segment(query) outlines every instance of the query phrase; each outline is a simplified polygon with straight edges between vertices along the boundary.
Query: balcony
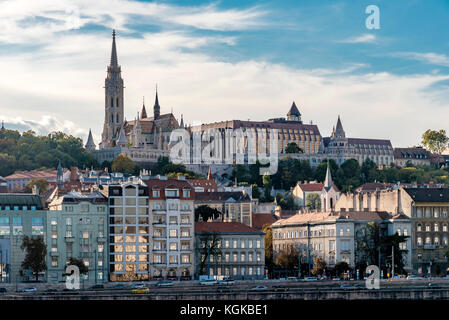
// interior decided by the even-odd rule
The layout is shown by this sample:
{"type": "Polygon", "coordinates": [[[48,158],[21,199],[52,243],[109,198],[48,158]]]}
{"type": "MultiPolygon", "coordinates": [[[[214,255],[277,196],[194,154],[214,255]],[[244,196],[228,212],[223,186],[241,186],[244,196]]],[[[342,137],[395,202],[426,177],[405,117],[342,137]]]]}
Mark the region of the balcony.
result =
{"type": "Polygon", "coordinates": [[[72,236],[66,236],[65,239],[66,242],[72,242],[73,244],[74,240],[74,237],[72,236]]]}
{"type": "Polygon", "coordinates": [[[439,245],[425,244],[424,243],[423,249],[427,250],[431,250],[435,249],[439,247],[439,245]]]}
{"type": "Polygon", "coordinates": [[[153,221],[152,224],[155,225],[166,225],[166,221],[164,220],[159,220],[157,221],[153,221]]]}
{"type": "Polygon", "coordinates": [[[155,214],[166,214],[167,210],[165,209],[152,209],[152,212],[155,214]]]}
{"type": "Polygon", "coordinates": [[[106,242],[106,237],[97,237],[97,242],[106,242]]]}

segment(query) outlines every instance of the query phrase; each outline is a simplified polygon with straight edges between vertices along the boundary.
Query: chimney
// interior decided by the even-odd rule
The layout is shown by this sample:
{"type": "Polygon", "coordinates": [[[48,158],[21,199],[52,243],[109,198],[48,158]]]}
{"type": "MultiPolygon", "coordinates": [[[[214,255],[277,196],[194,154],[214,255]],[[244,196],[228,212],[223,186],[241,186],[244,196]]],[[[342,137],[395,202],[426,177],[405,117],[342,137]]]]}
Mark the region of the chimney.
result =
{"type": "Polygon", "coordinates": [[[375,197],[375,211],[379,211],[380,209],[380,189],[378,188],[376,188],[375,197]]]}
{"type": "Polygon", "coordinates": [[[401,213],[402,211],[401,194],[401,188],[398,188],[397,191],[397,213],[401,213]]]}

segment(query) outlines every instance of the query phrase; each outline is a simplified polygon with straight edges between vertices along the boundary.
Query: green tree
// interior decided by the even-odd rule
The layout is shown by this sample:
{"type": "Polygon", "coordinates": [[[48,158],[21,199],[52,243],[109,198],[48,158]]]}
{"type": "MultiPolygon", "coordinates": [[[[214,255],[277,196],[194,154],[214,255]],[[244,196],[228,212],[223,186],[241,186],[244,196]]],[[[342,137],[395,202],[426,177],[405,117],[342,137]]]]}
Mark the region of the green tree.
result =
{"type": "Polygon", "coordinates": [[[313,193],[308,193],[306,197],[306,207],[310,209],[311,210],[320,210],[321,208],[321,198],[319,194],[313,193]]]}
{"type": "Polygon", "coordinates": [[[285,153],[303,153],[302,149],[294,142],[289,142],[285,149],[285,153]]]}
{"type": "Polygon", "coordinates": [[[322,275],[327,265],[324,259],[320,257],[316,257],[313,262],[313,267],[311,271],[311,273],[315,276],[322,275]]]}
{"type": "Polygon", "coordinates": [[[1,153],[0,154],[0,176],[5,176],[9,175],[13,173],[15,168],[16,168],[16,159],[12,156],[7,154],[1,153]]]}
{"type": "Polygon", "coordinates": [[[135,169],[135,165],[133,161],[128,157],[124,154],[119,154],[112,162],[111,168],[112,172],[120,172],[124,173],[133,174],[135,169]]]}
{"type": "Polygon", "coordinates": [[[47,268],[45,259],[47,252],[46,245],[42,236],[34,237],[24,236],[22,241],[21,248],[22,250],[26,250],[26,254],[24,259],[21,265],[21,271],[22,275],[25,270],[31,270],[37,282],[38,280],[39,273],[45,271],[47,268]]]}
{"type": "Polygon", "coordinates": [[[253,184],[251,185],[252,191],[252,198],[255,199],[260,199],[261,195],[262,195],[257,184],[253,184]]]}
{"type": "Polygon", "coordinates": [[[272,201],[273,197],[272,199],[271,193],[272,185],[271,176],[267,173],[263,175],[264,196],[264,201],[267,202],[272,201]]]}
{"type": "Polygon", "coordinates": [[[444,150],[448,147],[449,138],[446,134],[446,130],[440,130],[438,131],[430,129],[426,130],[422,136],[422,144],[430,151],[438,154],[438,167],[439,167],[441,155],[444,150]]]}
{"type": "Polygon", "coordinates": [[[48,190],[49,183],[47,180],[43,179],[39,178],[41,179],[34,179],[29,182],[25,187],[24,189],[25,193],[31,193],[34,185],[36,185],[39,191],[39,193],[42,193],[48,190]]]}
{"type": "Polygon", "coordinates": [[[213,261],[217,261],[218,256],[222,256],[221,244],[221,239],[218,233],[212,232],[210,233],[202,234],[198,236],[197,246],[196,251],[198,255],[199,259],[199,275],[209,274],[205,271],[207,264],[210,264],[210,257],[213,257],[213,261]]]}
{"type": "Polygon", "coordinates": [[[68,263],[68,265],[73,265],[78,267],[80,274],[88,274],[89,271],[87,266],[85,265],[83,260],[82,259],[78,259],[73,257],[70,257],[68,263]]]}
{"type": "Polygon", "coordinates": [[[337,276],[339,276],[347,272],[348,269],[349,271],[349,266],[347,262],[343,261],[340,261],[336,263],[334,269],[336,273],[337,276]]]}

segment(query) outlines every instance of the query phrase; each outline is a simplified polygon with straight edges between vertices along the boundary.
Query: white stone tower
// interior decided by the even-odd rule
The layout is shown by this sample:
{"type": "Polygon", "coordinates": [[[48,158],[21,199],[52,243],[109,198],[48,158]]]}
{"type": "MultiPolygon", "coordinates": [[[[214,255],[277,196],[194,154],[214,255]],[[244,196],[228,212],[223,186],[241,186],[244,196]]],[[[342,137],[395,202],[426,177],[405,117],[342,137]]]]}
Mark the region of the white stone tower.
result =
{"type": "Polygon", "coordinates": [[[113,37],[110,64],[107,69],[107,76],[105,80],[105,116],[104,125],[100,147],[102,149],[116,146],[116,141],[119,136],[120,130],[122,126],[124,118],[124,89],[123,80],[121,76],[121,68],[118,64],[115,38],[116,32],[114,29],[112,35],[113,37]]]}

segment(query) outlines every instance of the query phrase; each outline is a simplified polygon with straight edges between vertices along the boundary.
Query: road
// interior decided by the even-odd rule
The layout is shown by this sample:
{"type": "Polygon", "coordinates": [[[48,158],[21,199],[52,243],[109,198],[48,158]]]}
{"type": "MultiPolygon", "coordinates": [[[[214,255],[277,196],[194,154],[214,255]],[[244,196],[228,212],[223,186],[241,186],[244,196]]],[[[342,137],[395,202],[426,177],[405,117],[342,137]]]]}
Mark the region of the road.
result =
{"type": "MultiPolygon", "coordinates": [[[[6,293],[0,293],[0,299],[9,299],[22,298],[37,299],[45,297],[64,298],[66,299],[72,296],[83,296],[95,298],[99,298],[107,296],[119,298],[121,296],[131,298],[136,296],[147,295],[150,299],[157,296],[162,297],[168,295],[203,294],[240,294],[262,292],[266,292],[291,293],[305,291],[331,291],[354,290],[365,290],[365,281],[319,281],[307,282],[272,280],[261,280],[259,281],[236,281],[235,284],[226,286],[222,285],[200,285],[198,281],[174,282],[173,286],[159,288],[155,286],[155,282],[145,283],[150,289],[150,294],[139,294],[133,293],[131,287],[135,283],[122,283],[123,288],[115,288],[118,283],[110,283],[104,284],[104,289],[89,289],[89,285],[85,284],[86,290],[63,291],[65,284],[50,285],[46,284],[27,284],[26,287],[36,287],[38,291],[32,292],[15,292],[15,286],[0,286],[8,288],[6,293]],[[254,291],[250,289],[256,286],[265,286],[269,288],[261,291],[254,291]],[[221,293],[217,292],[218,287],[227,287],[229,291],[221,293]],[[339,286],[344,285],[352,285],[358,284],[359,288],[350,287],[345,289],[339,286]],[[46,292],[49,288],[56,289],[58,292],[46,292]],[[273,288],[273,286],[281,286],[284,288],[273,288]]],[[[410,280],[404,279],[382,280],[380,284],[380,290],[391,290],[404,291],[416,289],[437,290],[449,290],[449,279],[437,278],[431,279],[410,280]]],[[[25,286],[21,284],[19,291],[25,286]]]]}

